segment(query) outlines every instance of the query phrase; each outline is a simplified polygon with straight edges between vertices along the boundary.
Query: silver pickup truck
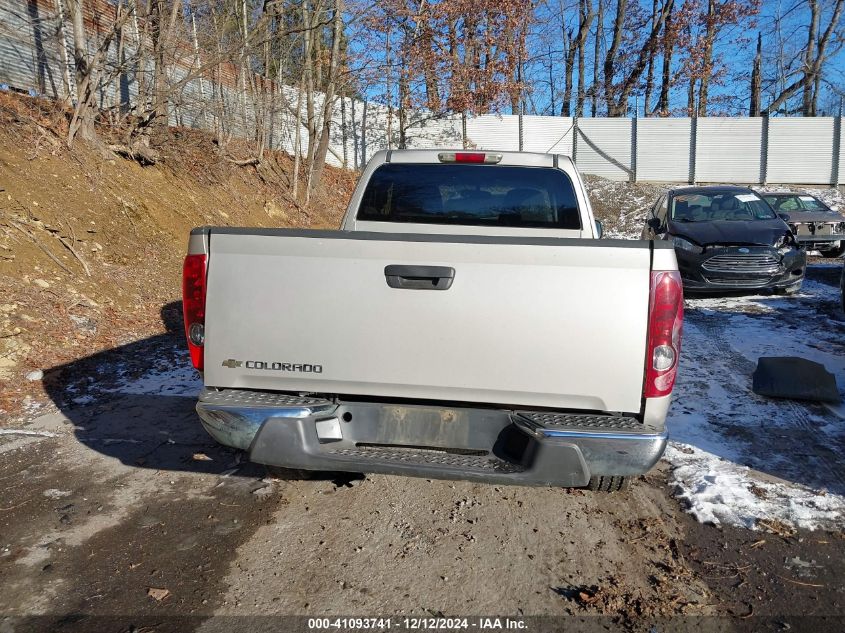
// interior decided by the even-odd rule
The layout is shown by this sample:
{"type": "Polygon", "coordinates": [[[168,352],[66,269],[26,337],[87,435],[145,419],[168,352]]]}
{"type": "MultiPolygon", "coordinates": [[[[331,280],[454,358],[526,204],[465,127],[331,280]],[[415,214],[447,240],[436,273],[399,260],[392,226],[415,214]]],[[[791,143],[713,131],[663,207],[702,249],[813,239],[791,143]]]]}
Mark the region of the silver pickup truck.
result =
{"type": "Polygon", "coordinates": [[[601,239],[581,177],[568,157],[547,154],[403,150],[377,153],[364,170],[339,231],[202,227],[191,231],[183,278],[185,325],[192,361],[205,379],[197,410],[206,430],[220,443],[248,451],[251,461],[289,469],[383,473],[504,483],[584,487],[608,491],[624,487],[628,477],[648,471],[662,455],[667,436],[664,424],[677,370],[683,312],[682,288],[673,247],[667,242],[601,239]]]}

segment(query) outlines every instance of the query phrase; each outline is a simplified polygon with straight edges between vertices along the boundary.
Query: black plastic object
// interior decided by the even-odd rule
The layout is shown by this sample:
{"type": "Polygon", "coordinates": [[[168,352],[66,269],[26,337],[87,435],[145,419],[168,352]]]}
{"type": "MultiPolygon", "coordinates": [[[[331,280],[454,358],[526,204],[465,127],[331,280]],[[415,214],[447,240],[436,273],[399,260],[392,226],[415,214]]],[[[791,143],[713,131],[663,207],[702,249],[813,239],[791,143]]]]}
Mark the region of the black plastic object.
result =
{"type": "Polygon", "coordinates": [[[424,266],[390,265],[385,267],[384,272],[387,283],[391,288],[406,289],[448,290],[451,286],[455,275],[455,268],[436,266],[424,266]]]}
{"type": "Polygon", "coordinates": [[[841,398],[834,375],[827,371],[823,365],[800,357],[761,357],[753,376],[753,391],[760,395],[772,397],[802,400],[833,402],[840,402],[841,398]]]}

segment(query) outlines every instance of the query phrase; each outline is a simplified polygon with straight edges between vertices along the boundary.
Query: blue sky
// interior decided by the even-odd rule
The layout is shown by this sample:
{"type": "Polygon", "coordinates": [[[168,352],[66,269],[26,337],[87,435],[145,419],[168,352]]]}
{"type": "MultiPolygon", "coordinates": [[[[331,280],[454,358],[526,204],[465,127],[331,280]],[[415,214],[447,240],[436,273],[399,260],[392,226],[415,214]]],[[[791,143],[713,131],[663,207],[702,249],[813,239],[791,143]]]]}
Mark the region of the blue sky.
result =
{"type": "MultiPolygon", "coordinates": [[[[748,23],[724,28],[717,41],[716,54],[724,62],[725,72],[720,84],[711,84],[710,114],[748,115],[749,81],[758,32],[763,33],[764,65],[764,108],[771,100],[771,93],[778,87],[771,83],[777,74],[777,60],[783,47],[783,58],[795,64],[795,54],[805,43],[809,10],[804,0],[776,0],[763,2],[760,15],[756,19],[756,26],[749,28],[748,23]],[[780,15],[780,37],[775,29],[780,15]]],[[[577,0],[550,0],[540,5],[530,39],[530,53],[534,56],[527,64],[526,72],[530,93],[527,99],[529,113],[551,114],[552,97],[550,92],[549,57],[551,53],[553,80],[555,84],[555,114],[559,114],[564,78],[564,57],[560,19],[562,6],[568,23],[577,21],[577,0]]],[[[825,69],[825,79],[819,99],[819,114],[836,114],[845,85],[845,52],[841,50],[828,59],[825,69]]],[[[685,82],[671,89],[670,107],[680,115],[687,102],[685,82]]],[[[365,91],[371,99],[383,101],[385,93],[384,73],[365,91]]],[[[372,65],[383,64],[383,51],[370,44],[366,51],[372,65]]],[[[605,0],[611,7],[605,10],[605,40],[609,42],[614,0],[605,0]]],[[[588,86],[592,83],[592,45],[587,53],[585,78],[588,86]]],[[[643,96],[640,88],[639,97],[632,96],[629,106],[631,115],[638,101],[640,117],[643,113],[643,96]]],[[[825,9],[824,17],[828,17],[833,0],[820,0],[825,9]]],[[[364,46],[353,36],[351,49],[363,52],[364,46]]],[[[639,0],[640,4],[650,12],[652,0],[639,0]]],[[[654,99],[659,88],[659,66],[655,72],[657,78],[654,99]]],[[[676,52],[673,66],[677,68],[680,62],[680,55],[676,52]]],[[[840,24],[840,38],[845,30],[844,25],[840,24]]],[[[396,99],[394,78],[394,104],[396,99]]],[[[510,113],[507,106],[503,113],[510,113]]],[[[629,0],[634,5],[638,0],[629,0]]]]}

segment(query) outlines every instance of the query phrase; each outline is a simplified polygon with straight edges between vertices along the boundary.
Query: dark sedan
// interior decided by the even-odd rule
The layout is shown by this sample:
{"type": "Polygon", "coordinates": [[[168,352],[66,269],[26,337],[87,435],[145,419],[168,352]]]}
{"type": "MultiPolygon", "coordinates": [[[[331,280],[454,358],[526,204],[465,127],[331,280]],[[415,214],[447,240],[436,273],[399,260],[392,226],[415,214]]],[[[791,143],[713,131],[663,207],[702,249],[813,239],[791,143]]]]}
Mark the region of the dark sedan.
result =
{"type": "Polygon", "coordinates": [[[718,292],[755,289],[771,289],[777,293],[792,294],[800,289],[806,267],[806,252],[801,249],[787,223],[755,192],[747,188],[731,186],[708,186],[673,189],[660,197],[651,210],[642,234],[643,239],[661,239],[673,241],[685,290],[696,292],[718,292]]]}

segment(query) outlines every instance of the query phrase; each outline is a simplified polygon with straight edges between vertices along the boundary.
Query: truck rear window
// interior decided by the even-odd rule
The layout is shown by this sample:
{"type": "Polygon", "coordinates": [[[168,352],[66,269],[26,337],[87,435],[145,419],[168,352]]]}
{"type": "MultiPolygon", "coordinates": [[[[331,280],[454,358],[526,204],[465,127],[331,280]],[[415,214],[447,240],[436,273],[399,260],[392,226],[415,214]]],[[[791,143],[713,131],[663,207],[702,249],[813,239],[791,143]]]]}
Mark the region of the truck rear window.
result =
{"type": "Polygon", "coordinates": [[[551,168],[442,164],[384,164],[374,172],[365,190],[357,216],[359,221],[371,221],[488,226],[492,225],[534,228],[581,229],[581,223],[573,184],[564,172],[551,168]]]}

